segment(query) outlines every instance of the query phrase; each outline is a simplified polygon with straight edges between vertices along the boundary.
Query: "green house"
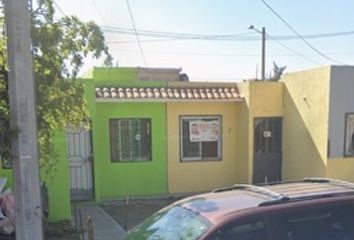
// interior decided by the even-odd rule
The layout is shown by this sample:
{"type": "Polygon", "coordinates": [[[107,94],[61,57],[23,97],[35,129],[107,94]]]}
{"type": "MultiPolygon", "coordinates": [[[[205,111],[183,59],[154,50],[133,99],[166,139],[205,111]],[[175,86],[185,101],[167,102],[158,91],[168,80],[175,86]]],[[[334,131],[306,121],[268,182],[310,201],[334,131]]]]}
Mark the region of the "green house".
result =
{"type": "MultiPolygon", "coordinates": [[[[71,201],[78,200],[98,201],[112,198],[145,195],[159,195],[167,193],[166,129],[166,104],[159,102],[116,102],[96,100],[96,88],[101,86],[120,87],[127,87],[133,90],[143,87],[164,87],[169,79],[173,81],[180,76],[180,69],[108,68],[95,68],[81,79],[85,87],[85,97],[88,102],[91,130],[77,129],[70,129],[56,134],[55,143],[59,156],[59,160],[54,173],[49,178],[42,171],[42,180],[46,182],[49,199],[49,220],[54,221],[65,219],[71,219],[71,201]]],[[[12,186],[12,170],[2,166],[0,176],[8,178],[8,186],[12,186]]]]}
{"type": "MultiPolygon", "coordinates": [[[[92,128],[92,139],[94,176],[90,179],[93,181],[95,200],[114,198],[124,196],[167,194],[166,148],[165,115],[165,104],[158,102],[153,103],[139,102],[127,102],[97,101],[95,94],[95,88],[102,86],[139,88],[149,86],[162,87],[167,83],[163,81],[156,81],[156,73],[150,70],[137,68],[114,68],[110,69],[100,68],[95,68],[89,77],[82,79],[85,85],[91,118],[92,128]]],[[[163,76],[174,75],[178,76],[179,69],[163,69],[163,76]]]]}

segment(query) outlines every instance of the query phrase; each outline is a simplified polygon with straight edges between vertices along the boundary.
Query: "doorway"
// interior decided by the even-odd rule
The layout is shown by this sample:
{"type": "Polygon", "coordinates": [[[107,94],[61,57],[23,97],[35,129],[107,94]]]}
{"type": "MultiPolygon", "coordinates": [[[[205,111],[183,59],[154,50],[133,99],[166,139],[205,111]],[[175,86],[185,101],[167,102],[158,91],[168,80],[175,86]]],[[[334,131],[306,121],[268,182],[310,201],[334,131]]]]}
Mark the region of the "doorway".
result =
{"type": "Polygon", "coordinates": [[[70,193],[72,201],[85,200],[91,200],[94,198],[93,179],[93,157],[91,139],[91,132],[82,128],[76,129],[68,128],[66,132],[67,132],[68,165],[69,169],[70,185],[70,193]]]}
{"type": "Polygon", "coordinates": [[[254,153],[253,176],[253,183],[261,183],[276,182],[281,181],[282,155],[282,118],[276,117],[271,117],[267,118],[254,118],[254,153]]]}

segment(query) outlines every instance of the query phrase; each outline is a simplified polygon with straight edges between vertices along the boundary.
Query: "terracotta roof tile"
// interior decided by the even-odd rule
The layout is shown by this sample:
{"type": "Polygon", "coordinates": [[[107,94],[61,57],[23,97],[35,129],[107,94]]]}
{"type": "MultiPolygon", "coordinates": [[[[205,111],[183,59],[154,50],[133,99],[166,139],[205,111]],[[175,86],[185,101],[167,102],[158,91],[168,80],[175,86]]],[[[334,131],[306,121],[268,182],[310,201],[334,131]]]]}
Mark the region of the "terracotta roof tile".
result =
{"type": "Polygon", "coordinates": [[[123,88],[118,88],[118,97],[121,98],[126,98],[126,94],[123,88]]]}
{"type": "Polygon", "coordinates": [[[180,94],[182,99],[186,99],[187,98],[187,94],[185,90],[186,89],[180,89],[180,94]]]}
{"type": "Polygon", "coordinates": [[[219,100],[223,101],[236,100],[241,100],[236,84],[235,87],[214,87],[210,88],[202,87],[168,87],[167,89],[162,87],[149,88],[145,88],[117,87],[119,88],[111,87],[95,87],[96,98],[99,99],[122,100],[130,100],[147,99],[164,101],[167,100],[183,100],[187,101],[200,100],[219,100]]]}
{"type": "Polygon", "coordinates": [[[159,89],[158,88],[154,88],[153,91],[155,99],[156,98],[161,98],[161,93],[159,89]]]}
{"type": "Polygon", "coordinates": [[[167,92],[166,92],[165,88],[161,88],[160,91],[162,99],[163,98],[168,98],[167,92]]]}
{"type": "Polygon", "coordinates": [[[174,98],[175,97],[173,92],[171,88],[169,88],[168,87],[167,92],[169,98],[174,98]]]}
{"type": "Polygon", "coordinates": [[[117,89],[116,88],[112,88],[110,89],[111,95],[112,98],[117,98],[118,96],[117,89]]]}
{"type": "MultiPolygon", "coordinates": [[[[199,99],[200,97],[200,93],[199,95],[198,89],[193,89],[192,92],[193,90],[193,94],[195,99],[199,99]]],[[[181,90],[184,92],[184,89],[181,90]]]]}
{"type": "Polygon", "coordinates": [[[213,88],[212,87],[212,91],[211,89],[213,95],[215,99],[220,99],[220,95],[218,94],[217,89],[213,88]]]}
{"type": "Polygon", "coordinates": [[[146,90],[147,94],[147,98],[153,98],[154,96],[154,94],[151,88],[147,88],[146,90]]]}

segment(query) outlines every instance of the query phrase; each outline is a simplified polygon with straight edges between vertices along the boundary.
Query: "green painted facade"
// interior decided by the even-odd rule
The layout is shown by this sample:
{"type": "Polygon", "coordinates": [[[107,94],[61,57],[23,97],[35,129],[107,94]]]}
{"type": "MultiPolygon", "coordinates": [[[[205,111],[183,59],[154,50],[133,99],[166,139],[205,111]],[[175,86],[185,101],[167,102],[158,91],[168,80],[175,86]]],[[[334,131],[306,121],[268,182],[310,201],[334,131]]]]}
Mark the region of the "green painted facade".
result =
{"type": "Polygon", "coordinates": [[[167,193],[166,129],[165,112],[165,103],[112,103],[96,102],[94,92],[94,86],[120,86],[124,87],[155,86],[165,86],[166,82],[156,81],[149,81],[143,82],[138,80],[137,72],[137,68],[115,68],[111,69],[99,68],[95,68],[88,79],[84,79],[86,98],[88,101],[92,124],[92,132],[94,159],[94,175],[95,197],[97,201],[104,199],[127,196],[163,194],[167,193]],[[152,144],[151,142],[152,160],[147,162],[128,162],[120,163],[111,161],[110,156],[109,120],[118,118],[147,118],[151,119],[152,144]]]}
{"type": "Polygon", "coordinates": [[[160,103],[151,104],[137,103],[133,104],[125,103],[96,103],[96,118],[92,118],[93,130],[95,182],[95,192],[97,200],[123,196],[163,194],[167,192],[166,148],[165,123],[165,105],[160,103]],[[150,118],[151,122],[152,142],[151,146],[152,154],[152,160],[145,162],[111,162],[110,157],[109,119],[114,119],[116,118],[150,118]]]}
{"type": "Polygon", "coordinates": [[[56,166],[55,173],[52,177],[46,178],[44,173],[42,171],[42,180],[45,180],[48,191],[49,209],[49,221],[58,221],[64,219],[71,219],[71,207],[69,185],[69,176],[67,162],[67,148],[66,133],[62,132],[55,135],[55,145],[57,149],[59,156],[59,160],[56,166]]]}
{"type": "MultiPolygon", "coordinates": [[[[92,138],[94,158],[93,163],[93,178],[95,201],[113,198],[129,196],[163,194],[167,194],[166,125],[166,105],[162,103],[110,103],[96,102],[95,91],[95,86],[149,87],[162,87],[168,84],[163,81],[142,81],[138,80],[138,68],[95,68],[81,79],[85,87],[85,99],[87,100],[92,126],[92,138]],[[113,118],[147,118],[151,119],[151,128],[152,134],[151,150],[152,160],[147,162],[127,162],[123,163],[115,162],[111,162],[110,157],[109,119],[113,118]]],[[[66,219],[71,219],[70,180],[67,158],[67,138],[64,132],[56,134],[54,141],[59,155],[59,160],[54,173],[50,178],[46,177],[45,173],[41,170],[41,177],[46,183],[48,189],[49,201],[49,221],[55,221],[66,219]]],[[[0,177],[8,177],[8,187],[13,186],[12,170],[4,169],[0,168],[0,177]]]]}
{"type": "Polygon", "coordinates": [[[13,179],[12,170],[10,169],[1,169],[0,172],[0,177],[3,177],[7,178],[7,183],[5,187],[6,188],[12,187],[13,185],[13,179]]]}

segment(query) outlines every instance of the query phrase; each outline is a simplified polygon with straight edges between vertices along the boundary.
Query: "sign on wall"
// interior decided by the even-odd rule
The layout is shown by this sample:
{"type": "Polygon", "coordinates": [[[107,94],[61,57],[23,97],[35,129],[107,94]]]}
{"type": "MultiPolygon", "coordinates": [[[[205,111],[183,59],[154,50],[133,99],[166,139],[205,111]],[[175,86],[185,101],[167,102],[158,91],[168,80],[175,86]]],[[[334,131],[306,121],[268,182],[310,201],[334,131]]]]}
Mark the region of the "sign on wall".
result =
{"type": "Polygon", "coordinates": [[[218,141],[219,135],[219,122],[217,121],[208,121],[196,120],[191,120],[189,123],[190,142],[198,142],[207,141],[205,142],[212,141],[218,141]]]}

